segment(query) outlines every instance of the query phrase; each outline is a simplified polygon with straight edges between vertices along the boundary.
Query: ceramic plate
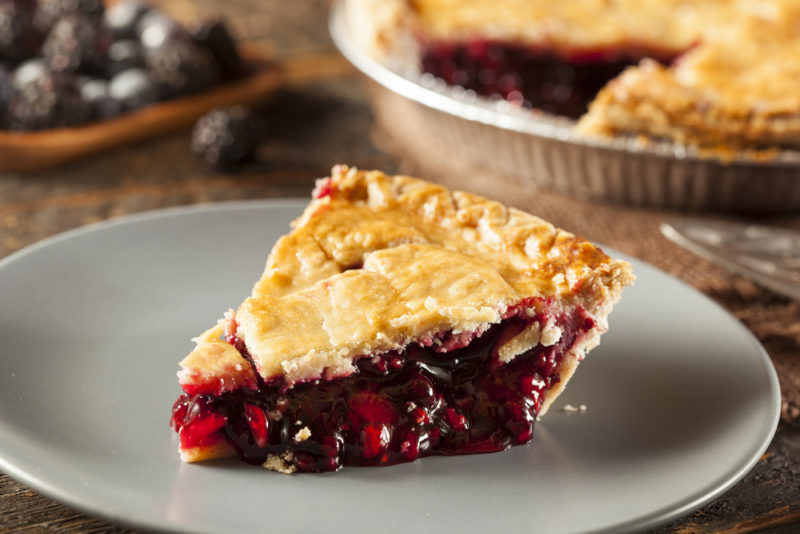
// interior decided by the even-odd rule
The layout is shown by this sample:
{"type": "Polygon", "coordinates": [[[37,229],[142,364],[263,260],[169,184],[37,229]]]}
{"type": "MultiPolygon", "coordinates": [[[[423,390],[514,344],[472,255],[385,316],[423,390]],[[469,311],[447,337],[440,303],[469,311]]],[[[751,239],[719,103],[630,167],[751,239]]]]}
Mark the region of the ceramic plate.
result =
{"type": "Polygon", "coordinates": [[[382,468],[347,468],[335,474],[285,476],[231,460],[189,465],[178,460],[177,439],[168,424],[172,404],[179,394],[176,363],[193,347],[189,339],[214,323],[223,310],[239,305],[260,273],[268,250],[306,201],[260,201],[173,209],[139,215],[68,232],[20,251],[0,262],[0,470],[47,496],[113,522],[162,531],[217,532],[460,532],[621,532],[651,527],[691,511],[725,491],[753,466],[767,446],[777,425],[780,398],[776,375],[763,349],[741,324],[701,294],[646,264],[632,260],[638,279],[611,316],[611,330],[583,364],[563,396],[537,427],[534,443],[497,454],[430,458],[411,464],[382,468]],[[586,412],[572,413],[560,409],[567,404],[588,406],[586,412]]]}

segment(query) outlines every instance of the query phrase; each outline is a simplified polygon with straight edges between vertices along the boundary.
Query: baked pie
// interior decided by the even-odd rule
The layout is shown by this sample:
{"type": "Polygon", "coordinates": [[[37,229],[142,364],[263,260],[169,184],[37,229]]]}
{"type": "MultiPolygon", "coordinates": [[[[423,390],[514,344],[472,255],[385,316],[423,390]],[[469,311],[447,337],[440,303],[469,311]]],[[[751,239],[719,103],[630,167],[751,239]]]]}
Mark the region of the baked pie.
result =
{"type": "Polygon", "coordinates": [[[179,436],[181,458],[188,462],[238,455],[242,460],[283,472],[331,472],[345,465],[391,465],[431,455],[450,455],[497,451],[530,441],[536,417],[544,413],[564,388],[580,362],[607,328],[607,315],[633,277],[628,263],[610,258],[597,247],[534,216],[467,193],[452,191],[418,179],[336,166],[329,177],[318,181],[310,205],[272,249],[263,274],[243,303],[196,339],[195,349],[180,363],[179,380],[183,393],[173,406],[171,424],[179,436]]]}
{"type": "Polygon", "coordinates": [[[485,96],[504,99],[531,108],[580,120],[575,131],[584,136],[634,134],[705,147],[762,147],[800,144],[800,65],[800,2],[796,0],[573,0],[558,2],[543,0],[347,0],[349,30],[364,49],[391,68],[415,75],[425,73],[485,96]]]}

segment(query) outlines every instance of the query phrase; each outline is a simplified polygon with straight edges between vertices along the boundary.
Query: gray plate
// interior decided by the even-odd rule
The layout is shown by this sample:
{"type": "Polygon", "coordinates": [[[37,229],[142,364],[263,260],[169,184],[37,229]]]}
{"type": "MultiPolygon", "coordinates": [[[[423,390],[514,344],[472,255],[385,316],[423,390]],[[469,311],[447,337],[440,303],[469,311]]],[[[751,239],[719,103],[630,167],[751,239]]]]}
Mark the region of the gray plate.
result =
{"type": "Polygon", "coordinates": [[[213,323],[223,311],[238,304],[262,270],[266,252],[306,202],[262,201],[174,209],[131,217],[73,231],[27,248],[0,263],[0,469],[47,496],[112,521],[166,531],[217,532],[457,532],[462,533],[627,531],[645,528],[684,514],[715,497],[744,476],[768,446],[778,420],[780,398],[776,375],[765,352],[744,327],[707,298],[654,268],[633,260],[638,279],[613,314],[611,330],[582,366],[567,391],[537,427],[534,443],[497,454],[427,459],[412,464],[383,468],[347,468],[337,474],[284,476],[231,460],[189,466],[178,461],[176,438],[168,425],[171,405],[180,393],[175,376],[178,361],[192,348],[189,339],[213,323]],[[584,413],[569,413],[559,409],[568,403],[589,407],[584,413]]]}

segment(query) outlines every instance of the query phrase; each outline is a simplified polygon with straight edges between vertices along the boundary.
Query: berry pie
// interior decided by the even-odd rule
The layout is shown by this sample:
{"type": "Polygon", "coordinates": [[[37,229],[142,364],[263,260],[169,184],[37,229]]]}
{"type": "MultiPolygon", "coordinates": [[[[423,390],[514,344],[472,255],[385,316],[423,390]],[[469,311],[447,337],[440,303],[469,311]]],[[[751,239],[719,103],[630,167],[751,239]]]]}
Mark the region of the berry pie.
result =
{"type": "Polygon", "coordinates": [[[181,459],[188,462],[231,456],[281,472],[332,472],[345,465],[376,466],[409,462],[425,456],[492,452],[530,442],[536,417],[545,413],[607,326],[607,314],[634,277],[627,262],[611,259],[597,247],[534,216],[467,193],[451,191],[420,179],[336,166],[329,177],[318,181],[310,205],[272,249],[263,274],[242,304],[195,340],[195,349],[180,363],[179,380],[183,393],[173,406],[171,425],[178,434],[181,459]]]}
{"type": "Polygon", "coordinates": [[[350,32],[366,51],[391,68],[411,75],[427,74],[485,96],[505,99],[519,105],[579,120],[575,133],[586,136],[638,135],[671,140],[693,146],[747,148],[800,145],[800,38],[800,3],[796,0],[575,0],[556,2],[545,0],[347,0],[347,10],[350,32]]]}

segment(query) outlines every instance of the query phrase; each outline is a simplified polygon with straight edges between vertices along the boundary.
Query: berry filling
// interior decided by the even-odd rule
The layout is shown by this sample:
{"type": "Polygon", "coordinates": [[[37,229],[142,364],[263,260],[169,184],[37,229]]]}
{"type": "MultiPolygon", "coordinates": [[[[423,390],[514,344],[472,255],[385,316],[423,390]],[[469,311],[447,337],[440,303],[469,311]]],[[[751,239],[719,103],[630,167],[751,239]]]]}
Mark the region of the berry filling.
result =
{"type": "MultiPolygon", "coordinates": [[[[582,309],[548,317],[543,314],[528,315],[521,306],[511,310],[501,323],[468,335],[445,335],[411,344],[402,351],[362,357],[355,361],[356,372],[349,376],[297,384],[289,389],[282,381],[260,382],[258,389],[241,389],[219,395],[199,394],[181,396],[174,405],[171,423],[179,435],[182,450],[228,443],[245,462],[263,464],[271,457],[279,457],[288,469],[309,472],[335,471],[344,465],[373,466],[409,462],[424,456],[494,452],[531,441],[534,423],[546,391],[561,380],[557,369],[564,356],[595,324],[582,309]],[[554,325],[562,332],[558,341],[547,346],[539,344],[502,364],[499,348],[534,323],[554,325]]],[[[240,339],[228,340],[250,361],[249,355],[240,339]]]]}
{"type": "Polygon", "coordinates": [[[678,55],[667,50],[655,51],[633,46],[625,50],[603,49],[562,54],[547,48],[476,39],[465,43],[432,42],[423,46],[422,67],[423,71],[443,80],[450,85],[461,86],[483,96],[502,98],[518,105],[572,118],[578,118],[586,112],[590,103],[603,86],[622,72],[626,67],[636,64],[645,57],[650,57],[667,64],[678,55]]]}

